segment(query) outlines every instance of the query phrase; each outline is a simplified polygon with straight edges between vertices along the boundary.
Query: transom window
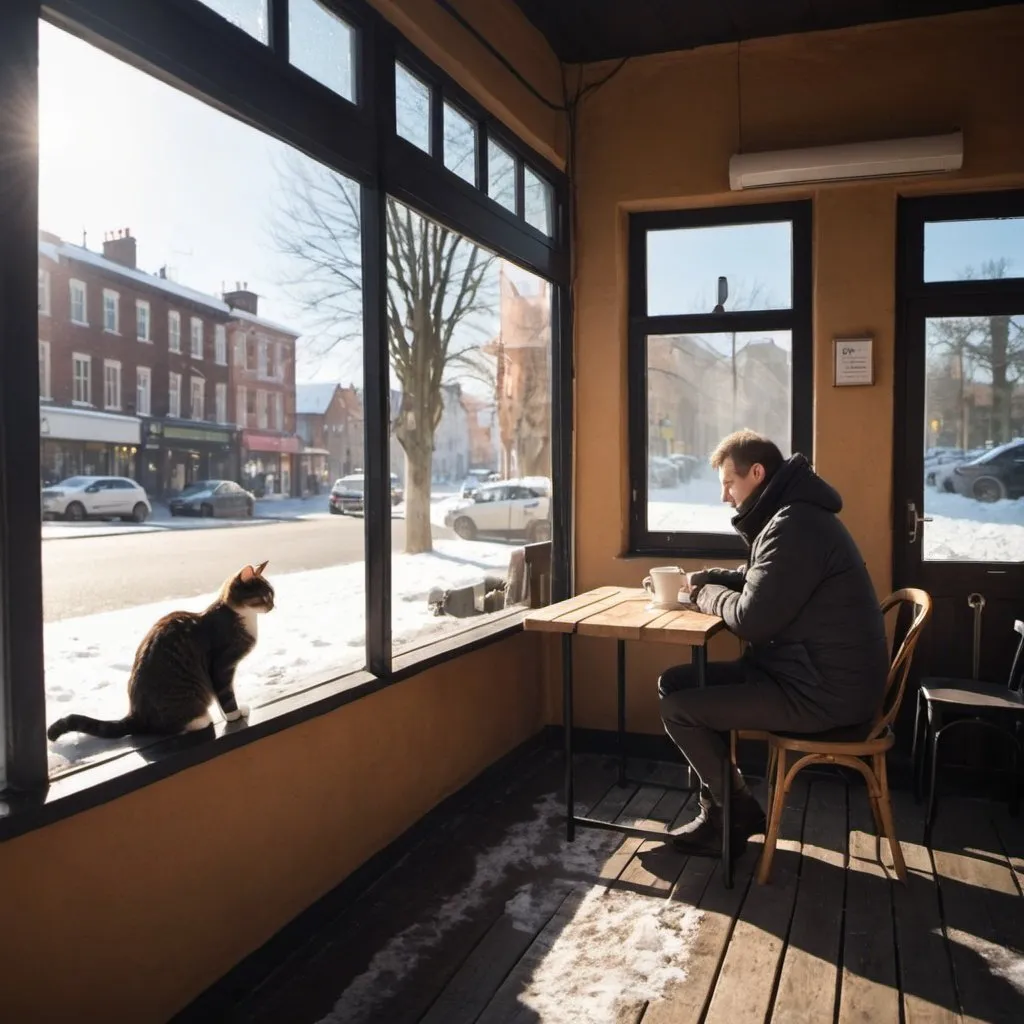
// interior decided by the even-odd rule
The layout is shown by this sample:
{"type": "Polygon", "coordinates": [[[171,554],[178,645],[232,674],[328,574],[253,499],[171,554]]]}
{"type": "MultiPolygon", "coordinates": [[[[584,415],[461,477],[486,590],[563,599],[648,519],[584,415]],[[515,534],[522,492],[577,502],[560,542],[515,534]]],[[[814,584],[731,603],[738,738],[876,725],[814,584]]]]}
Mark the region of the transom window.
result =
{"type": "Polygon", "coordinates": [[[744,548],[731,527],[732,508],[722,503],[718,475],[708,463],[717,442],[736,429],[750,428],[773,439],[786,455],[798,450],[810,456],[812,399],[810,278],[811,212],[808,202],[664,214],[642,214],[631,217],[630,258],[630,397],[631,549],[694,555],[741,554],[744,548]]]}

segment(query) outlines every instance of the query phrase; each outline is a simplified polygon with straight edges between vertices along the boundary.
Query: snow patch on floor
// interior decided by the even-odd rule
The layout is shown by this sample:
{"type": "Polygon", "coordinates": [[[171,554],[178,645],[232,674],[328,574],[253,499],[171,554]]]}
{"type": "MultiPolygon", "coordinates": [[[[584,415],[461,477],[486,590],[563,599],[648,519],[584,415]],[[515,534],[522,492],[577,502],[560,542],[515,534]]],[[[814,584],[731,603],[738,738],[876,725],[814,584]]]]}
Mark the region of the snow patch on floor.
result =
{"type": "Polygon", "coordinates": [[[580,830],[573,844],[564,839],[562,801],[551,793],[534,804],[534,817],[510,827],[501,842],[477,854],[473,876],[461,891],[442,905],[431,921],[418,922],[396,935],[372,959],[364,972],[352,981],[320,1024],[360,1024],[371,1019],[447,933],[470,918],[515,870],[545,870],[548,877],[519,887],[503,908],[513,928],[533,935],[542,929],[574,889],[584,894],[577,913],[558,936],[522,999],[541,1014],[541,1020],[571,1024],[614,1024],[616,1000],[624,994],[631,999],[657,998],[669,983],[685,978],[685,961],[701,915],[690,906],[593,885],[603,865],[623,840],[618,834],[596,830],[580,830]]]}
{"type": "Polygon", "coordinates": [[[955,928],[947,928],[946,932],[948,939],[973,951],[984,961],[991,974],[1004,980],[1024,996],[1024,955],[1013,949],[1007,948],[955,928]]]}
{"type": "MultiPolygon", "coordinates": [[[[363,562],[269,577],[276,590],[275,611],[260,618],[258,646],[240,665],[236,678],[236,699],[255,708],[321,680],[359,669],[365,664],[365,579],[363,562]]],[[[110,612],[49,622],[44,625],[44,643],[48,723],[71,712],[117,720],[127,713],[127,682],[137,646],[150,628],[161,616],[176,610],[201,611],[213,601],[214,592],[193,598],[173,599],[110,612]]],[[[395,554],[392,565],[392,626],[395,648],[409,648],[487,621],[486,615],[461,620],[432,615],[425,598],[430,588],[462,586],[479,581],[485,574],[506,573],[512,548],[506,545],[463,541],[436,541],[434,552],[417,555],[395,554]]],[[[116,744],[70,733],[51,746],[51,771],[100,757],[133,744],[116,744]]]]}
{"type": "Polygon", "coordinates": [[[701,912],[684,903],[623,890],[608,890],[597,886],[586,893],[566,926],[557,935],[519,1000],[547,1024],[615,1024],[624,1004],[630,1005],[663,998],[669,986],[686,981],[686,964],[700,925],[701,912]]]}

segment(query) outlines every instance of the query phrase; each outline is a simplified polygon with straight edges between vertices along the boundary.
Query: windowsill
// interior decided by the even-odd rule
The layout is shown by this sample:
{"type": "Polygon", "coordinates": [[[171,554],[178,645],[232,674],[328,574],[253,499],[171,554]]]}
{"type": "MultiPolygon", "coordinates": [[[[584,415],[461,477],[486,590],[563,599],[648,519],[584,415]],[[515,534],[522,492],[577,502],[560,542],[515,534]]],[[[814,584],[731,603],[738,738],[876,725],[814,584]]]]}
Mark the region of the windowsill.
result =
{"type": "Polygon", "coordinates": [[[121,337],[119,330],[113,330],[105,327],[103,333],[111,335],[121,337]]]}
{"type": "Polygon", "coordinates": [[[145,344],[153,344],[153,339],[147,338],[137,337],[137,342],[145,344]]]}
{"type": "Polygon", "coordinates": [[[108,412],[119,413],[123,411],[121,406],[106,406],[104,411],[108,412]]]}
{"type": "Polygon", "coordinates": [[[283,696],[252,710],[248,720],[215,724],[212,738],[208,731],[168,738],[157,738],[116,752],[108,759],[68,769],[51,780],[46,792],[22,794],[0,794],[0,842],[42,827],[100,805],[243,746],[339,708],[434,667],[504,639],[519,631],[527,609],[519,608],[405,653],[395,657],[390,677],[380,678],[363,669],[283,696]]]}
{"type": "Polygon", "coordinates": [[[75,326],[88,328],[90,326],[88,322],[84,321],[78,321],[73,319],[69,322],[75,326]]]}
{"type": "Polygon", "coordinates": [[[72,400],[72,406],[78,408],[91,409],[96,407],[90,402],[85,402],[76,400],[72,400]]]}

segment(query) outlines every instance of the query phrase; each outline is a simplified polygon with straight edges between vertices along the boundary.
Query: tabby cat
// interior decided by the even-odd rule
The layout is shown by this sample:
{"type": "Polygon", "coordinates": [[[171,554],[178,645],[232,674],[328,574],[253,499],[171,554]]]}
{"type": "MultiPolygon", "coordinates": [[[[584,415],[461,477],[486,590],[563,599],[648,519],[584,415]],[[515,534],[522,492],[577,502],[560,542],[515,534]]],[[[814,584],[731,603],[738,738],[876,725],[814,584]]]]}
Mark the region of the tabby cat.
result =
{"type": "Polygon", "coordinates": [[[208,709],[215,698],[228,722],[248,716],[249,708],[237,704],[233,689],[234,674],[239,663],[256,646],[257,616],[274,608],[274,588],[263,576],[267,561],[256,567],[248,565],[224,583],[216,600],[202,613],[178,611],[162,617],[149,631],[138,647],[128,684],[129,715],[117,721],[98,720],[82,715],[69,715],[53,723],[46,733],[51,741],[73,730],[106,739],[136,734],[168,735],[204,729],[213,723],[208,709]]]}

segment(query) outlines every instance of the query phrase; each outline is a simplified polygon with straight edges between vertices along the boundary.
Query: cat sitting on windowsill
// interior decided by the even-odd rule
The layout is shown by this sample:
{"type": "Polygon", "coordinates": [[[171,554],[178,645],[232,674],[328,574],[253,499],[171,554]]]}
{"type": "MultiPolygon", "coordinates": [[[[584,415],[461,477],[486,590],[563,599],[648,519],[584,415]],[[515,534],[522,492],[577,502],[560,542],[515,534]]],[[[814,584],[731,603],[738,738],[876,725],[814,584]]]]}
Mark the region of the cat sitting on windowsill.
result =
{"type": "Polygon", "coordinates": [[[274,609],[274,588],[263,576],[267,561],[256,567],[248,565],[224,583],[216,600],[202,613],[180,611],[168,614],[155,623],[138,647],[128,684],[129,714],[118,721],[104,721],[73,713],[51,724],[46,734],[51,741],[71,731],[104,738],[116,738],[132,735],[170,735],[201,730],[211,726],[210,705],[216,700],[228,722],[247,717],[250,709],[237,703],[233,687],[236,667],[256,646],[258,615],[274,609]]]}

